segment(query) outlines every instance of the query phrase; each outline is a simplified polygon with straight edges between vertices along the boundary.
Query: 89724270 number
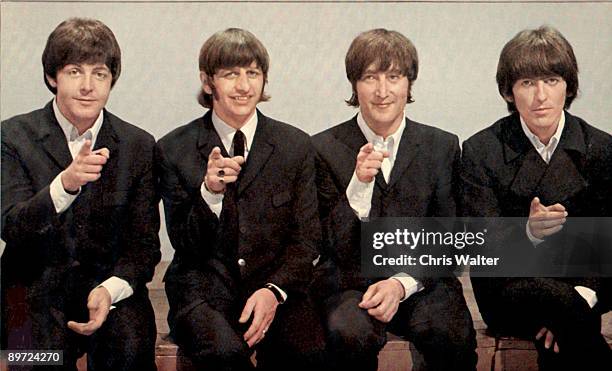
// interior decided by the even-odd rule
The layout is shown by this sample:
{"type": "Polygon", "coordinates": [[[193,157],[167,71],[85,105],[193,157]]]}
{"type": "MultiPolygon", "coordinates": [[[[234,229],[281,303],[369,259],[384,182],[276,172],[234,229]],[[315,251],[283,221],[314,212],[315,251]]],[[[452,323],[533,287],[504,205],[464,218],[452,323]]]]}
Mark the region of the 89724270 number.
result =
{"type": "Polygon", "coordinates": [[[59,350],[6,350],[2,352],[2,358],[6,361],[7,365],[63,365],[63,351],[59,350]]]}

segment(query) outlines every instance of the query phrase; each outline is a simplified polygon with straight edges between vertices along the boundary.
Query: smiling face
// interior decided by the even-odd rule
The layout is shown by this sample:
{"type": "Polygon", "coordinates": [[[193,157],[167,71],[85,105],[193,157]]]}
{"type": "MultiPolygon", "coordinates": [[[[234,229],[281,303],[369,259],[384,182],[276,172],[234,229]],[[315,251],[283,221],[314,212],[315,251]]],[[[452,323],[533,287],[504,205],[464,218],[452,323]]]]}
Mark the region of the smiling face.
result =
{"type": "Polygon", "coordinates": [[[544,138],[552,136],[556,130],[565,104],[566,98],[567,85],[563,78],[556,76],[550,76],[538,78],[525,78],[517,80],[512,87],[513,96],[505,98],[514,103],[519,113],[531,131],[539,137],[544,138]]]}
{"type": "Polygon", "coordinates": [[[57,90],[56,97],[57,104],[61,112],[78,130],[80,134],[91,127],[106,104],[111,90],[112,75],[109,68],[104,64],[100,63],[92,64],[83,63],[85,64],[69,64],[57,71],[55,78],[47,75],[47,80],[51,86],[57,90]]]}
{"type": "Polygon", "coordinates": [[[241,128],[254,113],[263,93],[264,81],[264,75],[261,69],[257,66],[256,62],[252,62],[248,67],[241,67],[237,66],[229,68],[221,68],[211,77],[207,76],[205,72],[201,72],[200,76],[203,84],[203,89],[205,93],[213,96],[213,110],[221,119],[229,125],[237,129],[241,128]]]}
{"type": "Polygon", "coordinates": [[[404,110],[408,100],[409,84],[408,78],[392,65],[387,71],[378,71],[375,65],[371,64],[365,71],[361,77],[357,82],[355,88],[357,95],[361,114],[368,125],[377,134],[385,137],[395,132],[404,118],[404,110]]]}

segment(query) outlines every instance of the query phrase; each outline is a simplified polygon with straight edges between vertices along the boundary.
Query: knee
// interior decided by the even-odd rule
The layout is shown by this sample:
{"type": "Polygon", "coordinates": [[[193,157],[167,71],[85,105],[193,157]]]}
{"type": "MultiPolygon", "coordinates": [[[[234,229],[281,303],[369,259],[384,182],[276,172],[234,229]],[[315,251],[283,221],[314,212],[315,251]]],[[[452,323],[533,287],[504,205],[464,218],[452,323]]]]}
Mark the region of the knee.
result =
{"type": "Polygon", "coordinates": [[[385,340],[384,331],[378,333],[369,319],[365,321],[347,316],[343,317],[335,316],[331,316],[328,322],[328,343],[330,347],[337,351],[364,353],[377,353],[384,345],[385,340]]]}

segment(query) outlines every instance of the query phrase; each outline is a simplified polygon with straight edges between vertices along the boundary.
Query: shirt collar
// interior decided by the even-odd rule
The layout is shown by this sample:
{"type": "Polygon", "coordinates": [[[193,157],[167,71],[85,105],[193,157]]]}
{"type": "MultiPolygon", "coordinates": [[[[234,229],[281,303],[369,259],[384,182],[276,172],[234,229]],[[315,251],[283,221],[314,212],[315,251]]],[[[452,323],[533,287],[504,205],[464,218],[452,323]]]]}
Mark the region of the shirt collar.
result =
{"type": "Polygon", "coordinates": [[[53,109],[55,117],[61,128],[66,138],[67,142],[71,142],[83,137],[91,140],[91,147],[94,148],[95,142],[103,122],[103,110],[101,110],[97,118],[92,126],[87,130],[83,134],[79,135],[77,128],[62,114],[57,104],[56,97],[53,100],[53,109]]]}
{"type": "Polygon", "coordinates": [[[537,135],[531,132],[531,131],[521,116],[519,114],[522,129],[525,134],[536,150],[540,150],[547,147],[550,152],[554,152],[558,144],[565,125],[565,114],[563,110],[555,133],[551,138],[548,145],[544,145],[540,140],[537,135]]]}
{"type": "MultiPolygon", "coordinates": [[[[226,123],[220,118],[213,109],[212,118],[213,125],[219,136],[227,152],[230,153],[231,145],[232,147],[233,138],[237,130],[226,123]]],[[[251,117],[247,121],[245,125],[240,128],[240,130],[245,136],[245,154],[248,154],[254,137],[258,122],[258,116],[256,110],[251,117]]]]}
{"type": "Polygon", "coordinates": [[[368,142],[373,143],[375,147],[382,146],[389,150],[389,158],[391,162],[395,159],[406,124],[406,118],[405,116],[396,131],[385,139],[373,132],[371,128],[367,125],[360,111],[357,116],[357,122],[359,127],[366,138],[368,142]]]}

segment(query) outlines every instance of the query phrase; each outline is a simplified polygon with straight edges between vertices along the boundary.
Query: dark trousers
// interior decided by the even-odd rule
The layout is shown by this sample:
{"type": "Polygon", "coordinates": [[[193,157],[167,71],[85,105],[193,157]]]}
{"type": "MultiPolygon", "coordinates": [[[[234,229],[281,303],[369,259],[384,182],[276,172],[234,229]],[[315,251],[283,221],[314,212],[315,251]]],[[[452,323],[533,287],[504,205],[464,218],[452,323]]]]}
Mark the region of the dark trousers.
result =
{"type": "Polygon", "coordinates": [[[522,279],[509,280],[496,295],[497,300],[493,301],[492,330],[501,334],[522,337],[534,341],[539,354],[540,369],[557,370],[608,370],[612,362],[612,352],[601,332],[601,311],[597,305],[592,309],[571,284],[553,278],[526,278],[522,279]],[[536,341],[535,336],[543,326],[553,333],[560,350],[559,354],[554,353],[552,349],[545,349],[543,339],[536,341]]]}
{"type": "Polygon", "coordinates": [[[345,368],[359,370],[377,370],[377,354],[386,342],[386,331],[391,332],[411,341],[423,356],[428,370],[474,370],[477,362],[475,333],[470,314],[462,294],[461,284],[453,278],[439,280],[434,286],[413,295],[400,304],[398,311],[390,323],[385,324],[372,317],[364,310],[358,307],[364,293],[360,290],[347,290],[331,296],[323,304],[327,333],[327,339],[329,362],[329,369],[345,368]]]}
{"type": "MultiPolygon", "coordinates": [[[[24,286],[14,286],[4,291],[3,300],[3,345],[6,349],[63,350],[63,366],[39,366],[32,369],[76,370],[76,360],[87,352],[88,371],[141,370],[145,371],[156,370],[155,359],[155,344],[156,336],[155,317],[146,289],[139,290],[134,295],[115,304],[116,308],[111,310],[105,322],[95,333],[89,336],[80,335],[67,328],[67,322],[71,320],[82,322],[88,322],[87,298],[89,287],[73,291],[73,296],[60,298],[50,296],[40,297],[31,297],[24,286]]],[[[10,370],[27,370],[32,368],[24,366],[11,366],[10,370]]]]}
{"type": "Polygon", "coordinates": [[[255,369],[250,360],[253,351],[257,351],[257,369],[272,370],[316,370],[322,366],[325,347],[323,330],[313,304],[309,298],[297,293],[290,293],[286,302],[278,306],[273,321],[264,338],[253,348],[249,348],[243,337],[251,323],[241,324],[237,321],[249,296],[232,290],[219,279],[209,276],[206,294],[206,299],[195,305],[192,309],[176,318],[173,333],[175,340],[183,352],[190,357],[197,369],[208,370],[250,370],[255,369]]]}

